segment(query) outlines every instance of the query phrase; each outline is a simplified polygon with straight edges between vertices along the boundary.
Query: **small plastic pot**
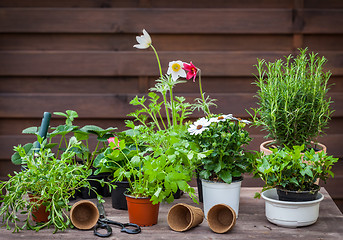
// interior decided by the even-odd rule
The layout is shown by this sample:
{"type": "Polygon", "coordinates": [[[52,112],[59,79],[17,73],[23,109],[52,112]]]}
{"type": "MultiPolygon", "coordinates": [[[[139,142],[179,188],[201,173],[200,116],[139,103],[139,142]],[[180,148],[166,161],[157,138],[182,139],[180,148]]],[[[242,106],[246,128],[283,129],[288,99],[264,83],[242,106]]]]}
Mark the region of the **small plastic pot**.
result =
{"type": "Polygon", "coordinates": [[[279,200],[282,201],[300,202],[307,201],[312,201],[316,199],[318,194],[319,189],[320,191],[320,186],[316,185],[314,186],[316,186],[314,190],[310,191],[293,191],[285,189],[277,188],[277,195],[279,196],[279,200]]]}
{"type": "Polygon", "coordinates": [[[116,182],[114,183],[117,187],[111,191],[112,205],[113,208],[121,210],[127,210],[127,203],[126,198],[124,194],[130,186],[128,181],[123,181],[119,182],[116,182]]]}
{"type": "Polygon", "coordinates": [[[136,224],[140,226],[151,226],[157,224],[158,220],[159,207],[159,203],[155,205],[153,205],[149,198],[136,198],[127,194],[125,194],[127,202],[130,223],[132,223],[136,224]]]}
{"type": "MultiPolygon", "coordinates": [[[[48,216],[49,218],[50,212],[51,211],[47,211],[46,207],[40,200],[38,203],[38,206],[33,209],[32,214],[32,220],[38,223],[44,223],[49,221],[48,216]]],[[[39,197],[38,197],[31,193],[28,194],[30,202],[37,202],[39,197]]]]}

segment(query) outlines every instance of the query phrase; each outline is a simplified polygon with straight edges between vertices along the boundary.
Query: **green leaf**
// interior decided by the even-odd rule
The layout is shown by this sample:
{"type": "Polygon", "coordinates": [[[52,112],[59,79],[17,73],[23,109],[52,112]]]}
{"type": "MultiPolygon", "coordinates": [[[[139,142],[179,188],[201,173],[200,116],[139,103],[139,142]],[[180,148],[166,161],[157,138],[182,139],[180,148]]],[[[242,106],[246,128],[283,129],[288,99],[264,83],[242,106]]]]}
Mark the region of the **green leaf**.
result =
{"type": "Polygon", "coordinates": [[[38,134],[38,127],[31,127],[24,129],[22,132],[22,133],[27,134],[38,134]]]}
{"type": "Polygon", "coordinates": [[[221,172],[219,175],[220,178],[225,182],[229,184],[232,182],[232,176],[230,172],[228,171],[224,172],[221,172]]]}
{"type": "Polygon", "coordinates": [[[140,167],[141,163],[141,161],[140,157],[136,155],[137,156],[132,157],[132,159],[130,161],[133,167],[140,167]]]}

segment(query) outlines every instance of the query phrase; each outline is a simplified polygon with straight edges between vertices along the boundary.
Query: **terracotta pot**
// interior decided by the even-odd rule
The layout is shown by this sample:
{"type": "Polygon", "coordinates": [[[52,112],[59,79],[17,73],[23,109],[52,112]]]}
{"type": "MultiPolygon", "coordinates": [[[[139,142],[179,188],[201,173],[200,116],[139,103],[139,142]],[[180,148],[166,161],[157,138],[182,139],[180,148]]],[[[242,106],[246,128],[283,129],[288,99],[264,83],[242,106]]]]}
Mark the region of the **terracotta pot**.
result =
{"type": "Polygon", "coordinates": [[[83,230],[87,230],[93,228],[97,222],[99,218],[99,213],[96,205],[92,202],[88,200],[80,200],[73,205],[70,211],[70,218],[74,226],[79,229],[83,230]]]}
{"type": "MultiPolygon", "coordinates": [[[[272,151],[268,148],[273,147],[273,145],[269,146],[267,146],[273,142],[273,140],[270,140],[268,141],[263,142],[260,146],[260,151],[262,152],[266,155],[268,155],[272,153],[272,151]]],[[[322,150],[317,151],[319,152],[324,151],[326,154],[327,149],[326,146],[320,143],[316,143],[316,146],[320,146],[318,147],[322,150]]]]}
{"type": "Polygon", "coordinates": [[[158,219],[159,207],[159,203],[155,205],[153,205],[149,198],[136,198],[132,196],[125,194],[126,197],[130,223],[132,223],[136,224],[140,226],[151,226],[157,224],[158,219]]]}
{"type": "MultiPolygon", "coordinates": [[[[50,212],[51,211],[47,211],[46,208],[47,207],[42,204],[42,201],[39,201],[37,207],[33,208],[32,213],[32,220],[39,223],[44,223],[49,221],[48,216],[49,218],[50,212]]],[[[37,202],[39,197],[36,196],[30,193],[28,194],[29,196],[30,202],[37,202]]]]}

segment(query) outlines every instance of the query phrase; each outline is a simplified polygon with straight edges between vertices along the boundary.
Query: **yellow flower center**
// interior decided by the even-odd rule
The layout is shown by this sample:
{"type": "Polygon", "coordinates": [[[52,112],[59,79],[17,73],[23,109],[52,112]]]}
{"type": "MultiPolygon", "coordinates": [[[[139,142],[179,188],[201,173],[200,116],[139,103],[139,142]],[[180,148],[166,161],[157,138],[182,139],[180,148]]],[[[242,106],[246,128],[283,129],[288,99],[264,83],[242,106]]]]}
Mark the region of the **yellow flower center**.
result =
{"type": "Polygon", "coordinates": [[[223,116],[219,116],[218,119],[219,120],[221,120],[225,118],[223,116]]]}
{"type": "Polygon", "coordinates": [[[173,71],[178,72],[181,68],[180,64],[176,63],[175,62],[172,66],[173,71]]]}
{"type": "Polygon", "coordinates": [[[202,125],[198,125],[197,128],[198,130],[202,128],[203,126],[202,125]]]}

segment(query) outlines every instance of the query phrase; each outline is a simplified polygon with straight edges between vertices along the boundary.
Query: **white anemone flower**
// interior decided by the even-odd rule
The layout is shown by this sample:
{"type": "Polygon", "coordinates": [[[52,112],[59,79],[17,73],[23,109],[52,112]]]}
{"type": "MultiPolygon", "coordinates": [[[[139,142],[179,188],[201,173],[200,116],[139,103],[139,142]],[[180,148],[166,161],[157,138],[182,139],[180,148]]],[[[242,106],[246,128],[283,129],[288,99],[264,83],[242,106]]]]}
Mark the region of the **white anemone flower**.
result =
{"type": "Polygon", "coordinates": [[[171,74],[173,80],[175,81],[180,77],[186,78],[186,73],[184,69],[183,68],[183,62],[179,60],[177,61],[173,61],[169,62],[169,65],[167,73],[168,74],[170,75],[171,74]]]}
{"type": "Polygon", "coordinates": [[[134,45],[133,47],[140,49],[144,49],[149,48],[152,43],[151,37],[150,36],[146,30],[144,28],[143,31],[143,35],[139,36],[136,36],[136,41],[137,39],[138,44],[134,45]]]}
{"type": "Polygon", "coordinates": [[[208,129],[208,126],[212,123],[209,120],[203,117],[195,122],[188,128],[188,132],[192,135],[197,135],[208,129]]]}
{"type": "Polygon", "coordinates": [[[211,122],[215,122],[226,121],[228,119],[232,120],[236,120],[238,119],[234,118],[232,114],[229,114],[225,115],[220,115],[216,117],[211,118],[210,120],[211,122]]]}

